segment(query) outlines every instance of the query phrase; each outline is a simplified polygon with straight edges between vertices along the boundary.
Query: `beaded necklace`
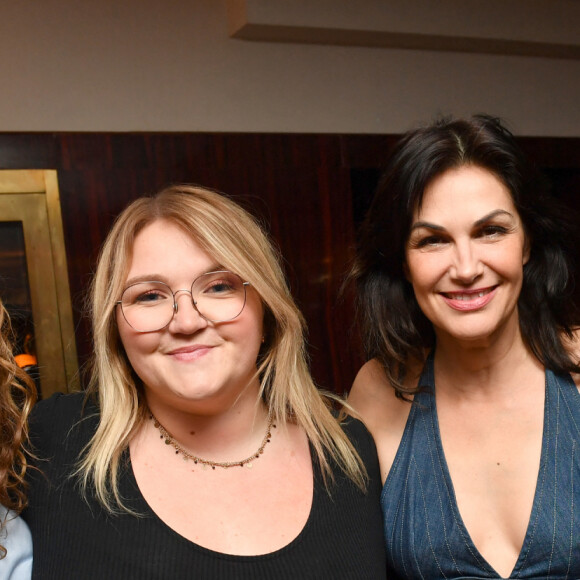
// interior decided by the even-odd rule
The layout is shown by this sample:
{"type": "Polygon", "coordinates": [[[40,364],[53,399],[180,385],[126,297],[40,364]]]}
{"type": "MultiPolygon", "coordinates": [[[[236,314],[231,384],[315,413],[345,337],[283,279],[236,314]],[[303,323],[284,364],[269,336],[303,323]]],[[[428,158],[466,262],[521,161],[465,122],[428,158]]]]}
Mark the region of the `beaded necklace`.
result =
{"type": "Polygon", "coordinates": [[[226,469],[235,466],[253,468],[253,460],[258,459],[263,452],[265,447],[271,441],[271,429],[276,427],[271,416],[269,415],[266,433],[258,450],[250,456],[240,461],[222,462],[217,462],[201,458],[184,449],[156,418],[150,411],[150,418],[153,422],[155,428],[159,430],[160,434],[160,438],[165,440],[165,445],[171,445],[175,450],[176,455],[182,454],[184,461],[191,460],[196,464],[202,464],[204,468],[211,467],[214,471],[217,466],[226,469]]]}

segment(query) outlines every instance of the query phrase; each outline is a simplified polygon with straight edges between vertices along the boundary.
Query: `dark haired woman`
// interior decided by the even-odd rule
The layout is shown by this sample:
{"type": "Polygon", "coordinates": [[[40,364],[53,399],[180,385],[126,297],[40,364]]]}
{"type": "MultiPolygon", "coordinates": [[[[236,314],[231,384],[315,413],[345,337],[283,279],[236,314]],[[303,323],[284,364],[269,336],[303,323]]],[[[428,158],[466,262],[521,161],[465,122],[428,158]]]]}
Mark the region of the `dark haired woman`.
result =
{"type": "Polygon", "coordinates": [[[26,504],[26,497],[23,490],[27,462],[22,447],[27,438],[26,419],[36,398],[36,392],[31,380],[15,363],[11,348],[10,339],[11,329],[9,316],[0,301],[0,485],[0,578],[14,580],[26,580],[31,577],[32,563],[32,542],[30,533],[26,524],[18,515],[26,504]]]}
{"type": "Polygon", "coordinates": [[[358,373],[349,400],[362,417],[376,440],[384,484],[382,499],[390,578],[580,578],[580,419],[578,311],[572,305],[572,258],[580,246],[575,238],[576,225],[545,194],[511,134],[497,119],[482,115],[466,120],[445,120],[406,134],[396,147],[364,224],[352,277],[359,291],[359,314],[369,360],[358,373]]]}

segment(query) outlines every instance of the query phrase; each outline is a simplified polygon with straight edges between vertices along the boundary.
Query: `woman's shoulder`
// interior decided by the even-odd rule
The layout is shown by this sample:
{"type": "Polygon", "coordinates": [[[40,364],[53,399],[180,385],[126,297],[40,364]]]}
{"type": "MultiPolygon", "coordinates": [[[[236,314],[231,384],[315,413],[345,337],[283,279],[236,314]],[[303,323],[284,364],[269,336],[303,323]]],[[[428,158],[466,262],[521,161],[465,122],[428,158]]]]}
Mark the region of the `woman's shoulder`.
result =
{"type": "MultiPolygon", "coordinates": [[[[386,426],[400,423],[401,415],[406,419],[410,408],[410,403],[396,396],[396,392],[389,380],[380,362],[376,359],[372,359],[363,365],[359,371],[354,381],[347,401],[373,434],[376,429],[380,429],[386,426]]],[[[413,369],[409,376],[413,376],[417,373],[413,369]]]]}
{"type": "Polygon", "coordinates": [[[84,424],[86,420],[96,420],[98,414],[96,405],[82,392],[68,394],[58,393],[36,403],[30,416],[29,423],[30,438],[34,449],[50,449],[58,446],[69,440],[72,429],[76,426],[84,424]]]}
{"type": "Polygon", "coordinates": [[[0,538],[0,543],[6,550],[6,556],[0,560],[0,577],[15,580],[22,580],[31,578],[32,562],[32,541],[30,532],[27,525],[22,518],[0,505],[0,521],[1,525],[0,538]]]}
{"type": "MultiPolygon", "coordinates": [[[[564,343],[565,347],[569,354],[573,362],[580,366],[580,327],[573,330],[571,337],[564,337],[564,343]]],[[[580,373],[572,373],[571,376],[580,392],[580,373]]]]}
{"type": "Polygon", "coordinates": [[[371,434],[363,421],[351,415],[348,415],[340,421],[343,430],[360,455],[376,452],[374,441],[371,434]]]}
{"type": "MultiPolygon", "coordinates": [[[[379,458],[383,482],[390,469],[403,435],[411,407],[411,403],[396,396],[396,391],[390,383],[382,366],[378,360],[371,360],[362,367],[356,377],[349,396],[348,402],[353,409],[356,416],[363,421],[373,437],[375,442],[379,458]]],[[[413,366],[408,374],[408,384],[413,387],[412,382],[417,380],[419,371],[413,366]]]]}
{"type": "Polygon", "coordinates": [[[95,412],[96,406],[92,401],[84,392],[78,392],[65,394],[60,392],[52,395],[48,398],[37,402],[32,410],[31,419],[32,422],[39,422],[47,418],[51,419],[66,420],[70,419],[74,420],[79,418],[87,413],[95,412]]]}

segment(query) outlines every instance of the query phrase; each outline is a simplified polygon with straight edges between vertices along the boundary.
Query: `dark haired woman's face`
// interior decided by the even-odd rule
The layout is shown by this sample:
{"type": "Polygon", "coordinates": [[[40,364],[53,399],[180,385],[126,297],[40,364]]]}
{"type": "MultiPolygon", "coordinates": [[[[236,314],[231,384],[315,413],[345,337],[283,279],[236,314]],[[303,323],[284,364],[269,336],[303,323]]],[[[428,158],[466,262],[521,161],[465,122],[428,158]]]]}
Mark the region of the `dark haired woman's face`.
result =
{"type": "Polygon", "coordinates": [[[449,170],[434,179],[425,190],[420,210],[415,211],[406,249],[406,266],[408,280],[412,283],[417,301],[423,312],[432,323],[439,340],[446,337],[456,340],[487,343],[504,328],[518,328],[517,305],[523,278],[523,267],[528,258],[524,229],[507,187],[491,172],[476,166],[465,166],[449,170]]]}

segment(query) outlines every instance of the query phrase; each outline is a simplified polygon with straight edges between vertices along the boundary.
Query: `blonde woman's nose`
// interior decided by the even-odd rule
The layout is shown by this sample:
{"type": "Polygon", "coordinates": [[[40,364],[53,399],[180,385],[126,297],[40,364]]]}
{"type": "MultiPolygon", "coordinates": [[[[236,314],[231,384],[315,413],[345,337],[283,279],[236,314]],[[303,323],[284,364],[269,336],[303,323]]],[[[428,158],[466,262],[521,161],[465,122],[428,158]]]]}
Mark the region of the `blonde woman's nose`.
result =
{"type": "Polygon", "coordinates": [[[171,322],[169,326],[171,331],[182,333],[191,333],[199,329],[207,326],[208,322],[198,311],[194,304],[191,292],[187,290],[178,290],[174,292],[175,308],[174,314],[171,322]]]}

